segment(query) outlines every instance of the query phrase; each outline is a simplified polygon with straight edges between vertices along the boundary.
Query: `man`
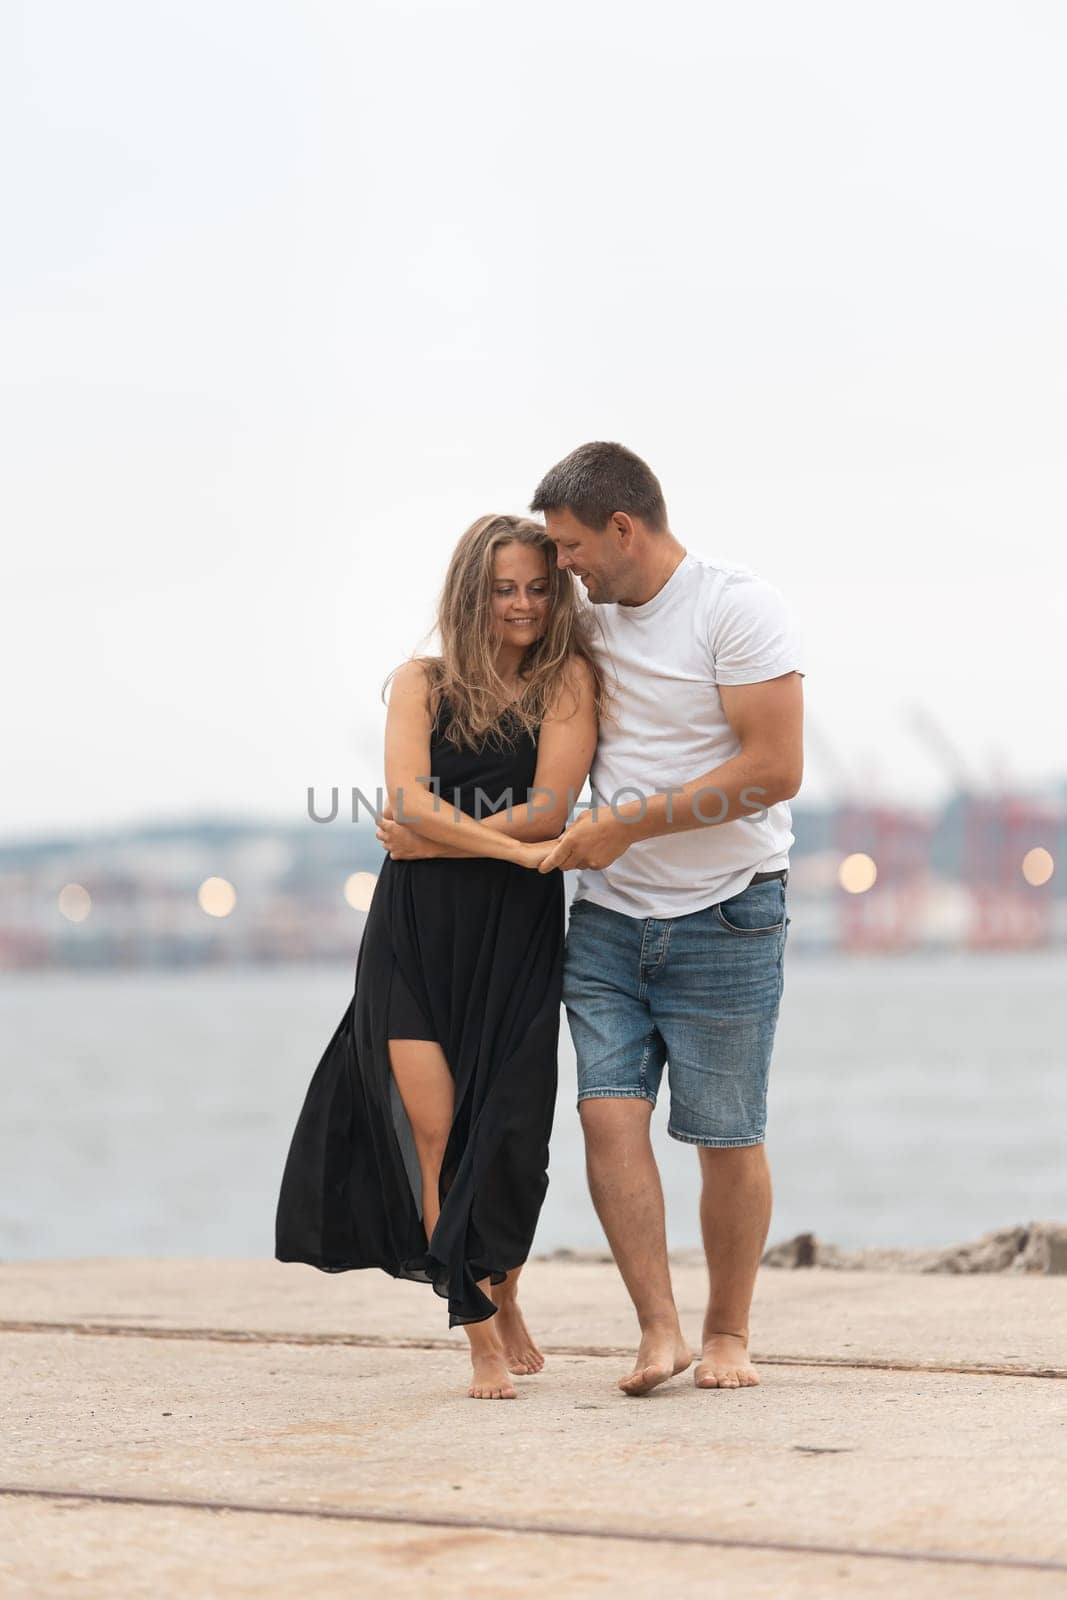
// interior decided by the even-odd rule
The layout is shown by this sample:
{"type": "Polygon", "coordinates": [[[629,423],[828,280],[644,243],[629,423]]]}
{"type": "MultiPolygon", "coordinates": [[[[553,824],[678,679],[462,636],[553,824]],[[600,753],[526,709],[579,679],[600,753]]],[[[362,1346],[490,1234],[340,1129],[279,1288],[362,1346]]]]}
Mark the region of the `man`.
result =
{"type": "Polygon", "coordinates": [[[558,565],[577,576],[593,609],[598,658],[614,688],[615,714],[603,720],[590,780],[594,804],[569,825],[539,870],[580,869],[567,936],[563,995],[577,1056],[579,1102],[592,1198],[638,1316],[641,1336],[634,1371],[619,1382],[625,1393],[640,1396],[691,1365],[694,1357],[681,1329],[668,1269],[663,1194],[650,1139],[651,1115],[665,1064],[672,1098],[668,1133],[698,1148],[702,1174],[701,1223],[711,1288],[695,1379],[698,1388],[738,1388],[760,1382],[748,1354],[750,1304],[770,1221],[771,1183],[764,1147],[767,1078],[783,982],[790,808],[802,778],[802,693],[799,646],[779,592],[746,568],[690,555],[670,530],[659,481],[644,462],[619,444],[590,442],[548,471],[532,500],[557,548],[558,565]]]}

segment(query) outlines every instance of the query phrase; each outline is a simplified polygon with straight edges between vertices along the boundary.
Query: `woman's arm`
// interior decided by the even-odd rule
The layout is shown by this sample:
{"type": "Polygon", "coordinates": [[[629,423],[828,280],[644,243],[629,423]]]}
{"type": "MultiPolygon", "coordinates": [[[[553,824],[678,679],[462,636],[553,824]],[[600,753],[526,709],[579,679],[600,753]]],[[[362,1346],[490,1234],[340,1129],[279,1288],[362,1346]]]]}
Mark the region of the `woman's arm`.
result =
{"type": "MultiPolygon", "coordinates": [[[[546,714],[540,730],[533,797],[529,801],[492,814],[481,820],[468,819],[483,833],[476,839],[447,839],[426,830],[421,814],[412,823],[398,823],[390,817],[379,827],[378,837],[391,854],[401,859],[448,856],[497,854],[486,834],[500,836],[531,844],[557,839],[588,777],[597,741],[594,676],[588,663],[581,657],[570,658],[555,703],[546,714]]],[[[404,818],[416,816],[404,795],[404,818]]]]}
{"type": "Polygon", "coordinates": [[[525,840],[538,842],[558,838],[588,777],[597,743],[594,678],[588,663],[581,657],[570,658],[554,705],[544,716],[538,742],[538,755],[532,801],[513,807],[511,820],[504,811],[489,815],[479,825],[525,840]]]}
{"type": "Polygon", "coordinates": [[[534,852],[520,840],[494,830],[484,830],[473,818],[442,803],[429,789],[431,723],[427,680],[424,668],[415,660],[406,663],[395,673],[388,709],[385,739],[385,773],[388,796],[395,817],[409,819],[423,839],[439,845],[464,847],[480,856],[506,860],[523,866],[535,866],[545,852],[534,852]]]}

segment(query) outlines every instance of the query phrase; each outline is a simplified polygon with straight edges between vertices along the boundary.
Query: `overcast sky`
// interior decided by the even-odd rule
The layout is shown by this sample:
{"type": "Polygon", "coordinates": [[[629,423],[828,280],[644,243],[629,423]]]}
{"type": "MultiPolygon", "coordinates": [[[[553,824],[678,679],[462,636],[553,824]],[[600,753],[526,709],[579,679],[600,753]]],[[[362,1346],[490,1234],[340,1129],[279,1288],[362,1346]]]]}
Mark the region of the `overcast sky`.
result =
{"type": "Polygon", "coordinates": [[[837,762],[862,796],[927,800],[945,791],[948,772],[909,720],[921,703],[981,780],[1040,781],[1067,773],[1064,652],[1067,396],[1064,50],[1067,10],[1053,3],[738,4],[364,0],[35,0],[0,12],[0,108],[6,227],[1,261],[4,572],[2,656],[7,722],[0,830],[8,834],[221,810],[300,819],[307,786],[380,782],[381,680],[425,636],[451,545],[477,514],[524,509],[543,470],[584,439],[619,439],[647,458],[663,482],[674,532],[689,550],[745,563],[782,588],[806,640],[807,796],[826,794],[837,762]]]}

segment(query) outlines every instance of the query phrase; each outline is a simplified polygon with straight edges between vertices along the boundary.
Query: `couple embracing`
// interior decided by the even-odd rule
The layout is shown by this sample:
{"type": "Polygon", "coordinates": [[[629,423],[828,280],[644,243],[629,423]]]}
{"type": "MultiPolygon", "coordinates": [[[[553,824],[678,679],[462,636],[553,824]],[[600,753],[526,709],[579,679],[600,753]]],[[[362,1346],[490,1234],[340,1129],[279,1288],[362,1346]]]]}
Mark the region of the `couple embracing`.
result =
{"type": "Polygon", "coordinates": [[[433,1286],[470,1340],[472,1398],[515,1398],[512,1376],[539,1373],[545,1361],[520,1312],[517,1290],[546,1190],[562,999],[577,1055],[578,1097],[592,1198],[636,1311],[641,1335],[634,1369],[618,1387],[640,1396],[693,1365],[669,1279],[662,1187],[650,1140],[650,1120],[665,1068],[670,1089],[669,1135],[696,1147],[702,1174],[701,1224],[711,1286],[694,1380],[701,1389],[757,1384],[748,1352],[750,1302],[771,1216],[771,1183],[764,1147],[768,1071],[783,984],[790,808],[802,777],[802,675],[796,635],[779,592],[747,568],[690,555],[670,530],[659,480],[642,460],[617,443],[584,444],[545,474],[530,505],[545,521],[487,515],[465,531],[451,558],[438,610],[441,656],[412,658],[393,674],[386,731],[387,806],[377,833],[387,852],[362,934],[353,997],[310,1082],[285,1165],[276,1218],[276,1257],[336,1272],[373,1266],[433,1286]],[[580,873],[567,921],[564,870],[580,873]],[[576,805],[588,777],[593,804],[576,805]]]}

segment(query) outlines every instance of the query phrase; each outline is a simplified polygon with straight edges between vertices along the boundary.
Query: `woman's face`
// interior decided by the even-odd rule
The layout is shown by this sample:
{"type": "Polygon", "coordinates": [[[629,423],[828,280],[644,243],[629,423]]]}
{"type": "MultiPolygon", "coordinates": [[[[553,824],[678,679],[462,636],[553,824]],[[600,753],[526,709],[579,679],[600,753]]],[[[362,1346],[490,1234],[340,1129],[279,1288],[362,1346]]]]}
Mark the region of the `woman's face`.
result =
{"type": "Polygon", "coordinates": [[[524,543],[512,542],[498,548],[495,553],[492,589],[492,609],[494,628],[498,641],[513,644],[524,650],[540,638],[547,622],[550,586],[546,554],[541,549],[524,543]]]}

